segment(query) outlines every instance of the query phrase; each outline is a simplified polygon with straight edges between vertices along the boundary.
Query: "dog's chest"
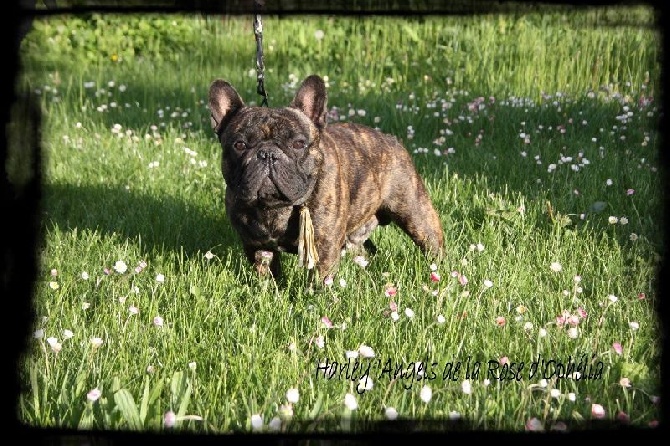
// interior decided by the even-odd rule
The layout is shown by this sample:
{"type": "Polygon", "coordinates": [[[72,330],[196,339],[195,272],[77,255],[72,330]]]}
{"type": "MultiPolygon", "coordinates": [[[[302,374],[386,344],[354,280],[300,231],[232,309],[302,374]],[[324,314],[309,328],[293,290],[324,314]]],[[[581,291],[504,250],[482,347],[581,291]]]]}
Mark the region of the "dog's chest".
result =
{"type": "Polygon", "coordinates": [[[260,249],[290,252],[297,252],[297,247],[299,215],[298,210],[292,207],[277,209],[255,209],[242,213],[237,213],[230,215],[231,221],[245,243],[260,249]]]}

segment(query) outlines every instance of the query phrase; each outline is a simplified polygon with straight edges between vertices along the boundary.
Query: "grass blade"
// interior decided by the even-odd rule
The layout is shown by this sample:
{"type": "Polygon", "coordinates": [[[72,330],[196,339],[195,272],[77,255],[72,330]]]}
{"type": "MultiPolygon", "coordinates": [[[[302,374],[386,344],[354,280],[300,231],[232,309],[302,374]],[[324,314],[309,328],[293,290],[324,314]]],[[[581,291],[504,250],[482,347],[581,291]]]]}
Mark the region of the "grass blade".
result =
{"type": "Polygon", "coordinates": [[[128,424],[130,429],[135,430],[139,430],[143,428],[138,409],[132,396],[128,390],[124,389],[119,389],[114,395],[114,400],[123,418],[128,424]]]}

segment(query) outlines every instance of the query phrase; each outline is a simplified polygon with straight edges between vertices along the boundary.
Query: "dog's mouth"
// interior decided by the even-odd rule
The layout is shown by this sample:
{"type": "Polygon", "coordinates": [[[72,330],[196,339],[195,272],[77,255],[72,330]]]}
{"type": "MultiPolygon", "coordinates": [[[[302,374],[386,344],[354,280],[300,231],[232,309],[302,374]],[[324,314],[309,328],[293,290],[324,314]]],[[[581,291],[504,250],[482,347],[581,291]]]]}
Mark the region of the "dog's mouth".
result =
{"type": "Polygon", "coordinates": [[[315,181],[314,177],[300,168],[295,162],[282,153],[272,152],[274,153],[260,155],[251,160],[240,173],[238,183],[238,197],[242,200],[249,203],[257,202],[266,207],[272,207],[284,205],[300,205],[309,197],[313,189],[315,181]]]}

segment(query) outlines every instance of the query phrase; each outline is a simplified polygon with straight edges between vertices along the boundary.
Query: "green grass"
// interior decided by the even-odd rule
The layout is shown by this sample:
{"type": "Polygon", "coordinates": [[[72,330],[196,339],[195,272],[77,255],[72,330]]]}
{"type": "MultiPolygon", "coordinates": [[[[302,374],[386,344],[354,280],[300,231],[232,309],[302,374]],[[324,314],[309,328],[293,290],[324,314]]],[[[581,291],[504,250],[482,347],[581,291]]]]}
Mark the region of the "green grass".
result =
{"type": "MultiPolygon", "coordinates": [[[[172,35],[173,52],[154,34],[145,55],[130,50],[126,40],[98,38],[99,58],[81,43],[72,46],[72,28],[84,33],[82,22],[40,22],[24,44],[24,88],[39,92],[46,118],[43,133],[45,157],[43,219],[46,242],[40,252],[41,273],[35,288],[36,330],[41,330],[19,366],[26,387],[18,404],[19,419],[32,426],[161,430],[168,411],[176,413],[176,427],[211,433],[249,431],[255,415],[261,415],[266,429],[274,416],[294,422],[280,425],[284,431],[361,430],[393,407],[401,418],[419,420],[460,417],[479,429],[521,430],[535,418],[548,430],[562,419],[571,430],[594,418],[592,404],[603,405],[606,420],[625,412],[634,426],[645,426],[659,418],[660,356],[656,269],[663,249],[659,159],[659,42],[654,28],[588,26],[591,12],[565,14],[437,18],[423,20],[315,18],[265,19],[267,82],[271,106],[287,104],[301,79],[312,72],[328,76],[330,104],[342,118],[375,126],[402,139],[424,178],[445,229],[446,257],[437,267],[438,281],[431,280],[431,269],[411,241],[394,226],[376,230],[372,238],[380,250],[364,269],[348,257],[342,261],[334,284],[314,294],[305,292],[305,272],[299,269],[295,257],[285,256],[286,287],[256,278],[224,214],[220,150],[211,132],[205,103],[209,82],[218,77],[228,78],[248,102],[256,102],[253,41],[249,19],[175,18],[184,42],[172,35]],[[345,353],[369,345],[376,357],[361,360],[370,366],[373,389],[357,394],[358,379],[326,378],[316,368],[323,361],[347,362],[345,353]],[[539,358],[581,365],[583,379],[530,376],[531,363],[539,358]],[[521,370],[518,381],[498,382],[488,369],[505,357],[521,370]],[[411,373],[393,378],[383,369],[389,360],[394,368],[425,360],[429,367],[423,377],[411,373]],[[556,323],[564,311],[577,316],[576,332],[556,323]],[[453,381],[441,375],[449,362],[462,364],[453,381]],[[351,411],[344,405],[346,393],[354,394],[359,407],[351,411]],[[290,406],[285,393],[298,388],[300,400],[290,406]],[[102,391],[95,403],[86,398],[92,388],[102,391]],[[429,403],[421,399],[424,385],[433,391],[429,403]],[[468,363],[470,392],[463,392],[468,363]],[[320,42],[313,35],[319,28],[325,32],[320,42]],[[57,337],[57,354],[47,341],[57,337]],[[118,260],[128,268],[115,271],[118,260]]],[[[649,12],[640,8],[619,13],[635,13],[652,22],[649,12]]]]}

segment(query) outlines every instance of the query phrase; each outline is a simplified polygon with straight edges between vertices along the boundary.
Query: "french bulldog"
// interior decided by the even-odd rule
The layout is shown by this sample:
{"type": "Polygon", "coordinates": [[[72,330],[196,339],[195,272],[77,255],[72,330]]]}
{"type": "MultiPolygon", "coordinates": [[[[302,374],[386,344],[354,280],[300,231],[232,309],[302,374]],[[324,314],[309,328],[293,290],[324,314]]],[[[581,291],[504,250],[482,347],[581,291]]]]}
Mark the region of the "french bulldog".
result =
{"type": "Polygon", "coordinates": [[[221,171],[226,184],[225,201],[227,215],[235,231],[239,234],[246,257],[261,275],[271,274],[276,279],[281,278],[280,252],[299,254],[303,260],[304,250],[311,250],[312,254],[305,266],[315,270],[320,281],[334,274],[343,249],[362,251],[375,249],[368,237],[378,225],[397,224],[429,258],[439,258],[443,250],[443,233],[440,220],[408,152],[395,137],[356,123],[341,123],[327,124],[327,91],[323,80],[314,74],[304,80],[289,106],[276,108],[247,106],[233,87],[224,80],[215,80],[209,88],[209,104],[212,127],[222,147],[221,171]],[[306,231],[312,238],[305,241],[312,247],[305,247],[303,241],[306,231]]]}

